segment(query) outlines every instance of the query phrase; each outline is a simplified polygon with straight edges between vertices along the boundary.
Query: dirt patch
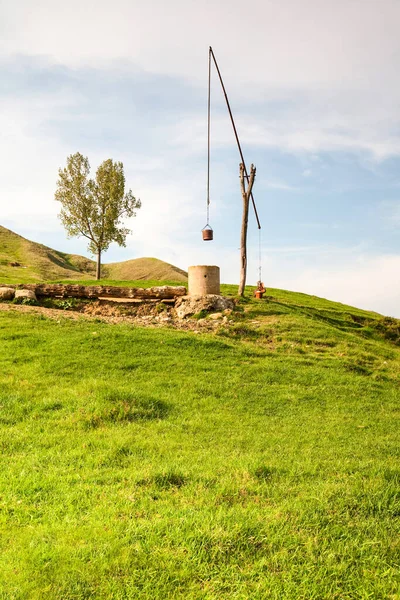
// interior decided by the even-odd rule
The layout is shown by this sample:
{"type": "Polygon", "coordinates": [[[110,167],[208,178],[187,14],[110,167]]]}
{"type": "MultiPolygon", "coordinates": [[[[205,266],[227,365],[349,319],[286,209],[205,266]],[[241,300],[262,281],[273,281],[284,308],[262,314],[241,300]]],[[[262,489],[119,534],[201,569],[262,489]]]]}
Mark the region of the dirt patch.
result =
{"type": "Polygon", "coordinates": [[[58,319],[59,321],[60,317],[64,317],[74,319],[80,319],[80,314],[73,311],[63,311],[59,309],[51,309],[39,306],[17,305],[4,303],[0,303],[0,311],[9,311],[23,313],[28,313],[43,314],[49,318],[58,319]]]}
{"type": "Polygon", "coordinates": [[[143,327],[168,327],[181,330],[189,330],[197,333],[217,330],[223,324],[225,328],[229,323],[227,317],[223,317],[216,319],[189,319],[181,320],[177,318],[173,307],[163,303],[130,303],[123,304],[100,300],[88,302],[78,306],[73,310],[64,310],[39,306],[17,305],[5,303],[0,303],[0,311],[10,311],[43,315],[50,319],[59,320],[63,318],[77,320],[81,319],[90,320],[99,320],[109,323],[126,323],[143,327]]]}

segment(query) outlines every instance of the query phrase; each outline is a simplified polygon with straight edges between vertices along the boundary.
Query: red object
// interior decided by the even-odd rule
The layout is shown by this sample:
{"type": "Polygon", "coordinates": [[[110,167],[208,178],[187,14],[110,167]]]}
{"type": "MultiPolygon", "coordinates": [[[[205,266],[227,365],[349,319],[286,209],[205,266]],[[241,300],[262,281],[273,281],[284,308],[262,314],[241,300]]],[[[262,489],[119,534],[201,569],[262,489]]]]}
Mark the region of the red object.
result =
{"type": "Polygon", "coordinates": [[[254,293],[254,296],[258,299],[262,299],[263,295],[265,294],[266,290],[263,283],[260,281],[258,281],[257,284],[257,288],[254,293]]]}
{"type": "Polygon", "coordinates": [[[207,224],[203,229],[202,232],[203,241],[212,241],[213,239],[213,231],[211,227],[207,224]]]}

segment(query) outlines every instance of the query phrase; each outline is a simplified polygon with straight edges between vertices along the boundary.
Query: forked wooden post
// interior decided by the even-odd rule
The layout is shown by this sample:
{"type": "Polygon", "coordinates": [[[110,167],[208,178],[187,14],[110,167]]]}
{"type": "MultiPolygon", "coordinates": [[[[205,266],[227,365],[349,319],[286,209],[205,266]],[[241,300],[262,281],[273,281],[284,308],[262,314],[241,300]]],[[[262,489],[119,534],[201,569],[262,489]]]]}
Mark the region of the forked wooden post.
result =
{"type": "Polygon", "coordinates": [[[249,203],[255,178],[256,170],[255,166],[252,163],[247,189],[245,189],[245,168],[243,162],[240,165],[240,181],[243,204],[243,211],[241,233],[241,241],[240,254],[241,266],[240,281],[238,291],[238,296],[243,296],[246,282],[247,264],[247,235],[248,221],[249,203]]]}

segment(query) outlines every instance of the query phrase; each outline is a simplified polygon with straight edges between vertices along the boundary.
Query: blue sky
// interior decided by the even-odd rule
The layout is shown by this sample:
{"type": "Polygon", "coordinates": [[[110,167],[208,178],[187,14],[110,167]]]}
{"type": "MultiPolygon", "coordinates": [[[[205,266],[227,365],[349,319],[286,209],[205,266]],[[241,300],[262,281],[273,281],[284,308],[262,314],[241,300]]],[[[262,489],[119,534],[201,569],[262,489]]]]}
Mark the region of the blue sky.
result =
{"type": "MultiPolygon", "coordinates": [[[[397,31],[400,9],[398,2],[324,1],[255,1],[247,18],[238,2],[150,1],[144,6],[136,1],[94,2],[23,1],[11,4],[0,0],[0,119],[1,133],[0,223],[25,236],[64,251],[87,254],[85,240],[67,238],[57,217],[59,207],[53,199],[58,168],[64,165],[69,154],[78,151],[88,156],[94,170],[107,157],[124,162],[127,184],[144,205],[129,225],[134,230],[125,249],[113,245],[103,258],[107,262],[152,255],[187,269],[190,264],[219,264],[224,282],[237,282],[239,274],[239,241],[241,202],[238,174],[239,159],[219,83],[213,74],[212,113],[211,218],[215,242],[202,243],[200,232],[206,220],[207,47],[212,44],[226,83],[246,160],[258,167],[254,193],[262,224],[262,266],[265,285],[311,293],[400,317],[400,118],[399,43],[397,31]]],[[[256,283],[258,273],[258,234],[253,216],[250,218],[248,283],[256,283]]]]}

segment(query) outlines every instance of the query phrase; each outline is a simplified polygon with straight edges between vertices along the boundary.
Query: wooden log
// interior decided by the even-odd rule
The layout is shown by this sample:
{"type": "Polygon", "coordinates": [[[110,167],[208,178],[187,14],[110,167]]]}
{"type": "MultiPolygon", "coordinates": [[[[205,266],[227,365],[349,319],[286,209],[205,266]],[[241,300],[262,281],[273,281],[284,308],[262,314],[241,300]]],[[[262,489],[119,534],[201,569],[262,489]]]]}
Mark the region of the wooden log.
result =
{"type": "Polygon", "coordinates": [[[28,289],[34,291],[38,297],[42,296],[64,298],[104,298],[159,299],[172,299],[177,297],[186,295],[186,288],[183,286],[158,286],[150,288],[137,288],[106,286],[86,286],[74,284],[16,284],[12,285],[8,284],[0,284],[0,287],[9,287],[15,289],[28,289]]]}

